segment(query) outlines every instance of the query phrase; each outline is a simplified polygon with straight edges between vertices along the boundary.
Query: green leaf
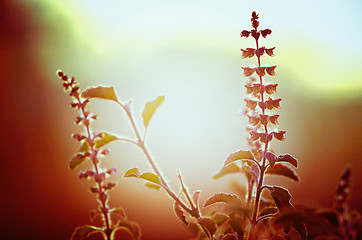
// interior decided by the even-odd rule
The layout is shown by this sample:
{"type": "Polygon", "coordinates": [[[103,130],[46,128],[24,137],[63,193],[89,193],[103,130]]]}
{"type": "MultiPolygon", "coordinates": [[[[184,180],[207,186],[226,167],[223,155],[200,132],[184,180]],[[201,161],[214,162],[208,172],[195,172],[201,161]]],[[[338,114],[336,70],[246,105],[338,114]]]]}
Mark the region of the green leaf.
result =
{"type": "Polygon", "coordinates": [[[87,141],[83,141],[82,144],[78,150],[78,152],[85,152],[89,150],[90,148],[90,147],[87,141]]]}
{"type": "Polygon", "coordinates": [[[118,99],[114,90],[114,87],[111,87],[100,86],[96,87],[90,87],[84,90],[81,95],[84,98],[99,98],[108,100],[112,100],[116,102],[118,102],[118,99]]]}
{"type": "Polygon", "coordinates": [[[217,229],[217,225],[216,225],[215,221],[209,218],[204,218],[200,217],[198,218],[197,219],[199,224],[205,228],[206,228],[208,232],[209,232],[212,237],[214,233],[215,233],[217,229]]]}
{"type": "Polygon", "coordinates": [[[127,171],[124,176],[125,177],[134,177],[139,178],[141,175],[140,170],[139,172],[138,168],[134,168],[127,170],[127,171]]]}
{"type": "Polygon", "coordinates": [[[287,154],[281,154],[283,155],[278,155],[277,161],[280,162],[288,162],[292,164],[293,166],[297,168],[298,164],[297,159],[292,156],[293,155],[287,154]]]}
{"type": "Polygon", "coordinates": [[[80,158],[79,159],[78,154],[75,155],[71,158],[69,162],[69,166],[71,169],[72,170],[73,170],[86,160],[88,159],[88,157],[84,157],[80,158]]]}
{"type": "Polygon", "coordinates": [[[241,171],[241,167],[235,163],[232,163],[225,166],[217,173],[213,176],[213,179],[217,179],[229,174],[236,173],[240,173],[241,171]]]}
{"type": "Polygon", "coordinates": [[[149,182],[146,182],[145,185],[146,187],[158,190],[160,189],[160,186],[149,182]]]}
{"type": "Polygon", "coordinates": [[[95,147],[98,148],[99,148],[105,145],[106,144],[111,142],[115,140],[116,140],[120,139],[116,136],[106,132],[101,132],[102,136],[101,137],[96,139],[95,142],[95,147]]]}
{"type": "Polygon", "coordinates": [[[174,210],[177,217],[178,217],[187,227],[189,223],[188,223],[184,214],[184,213],[181,208],[177,202],[175,202],[174,206],[174,210]]]}
{"type": "Polygon", "coordinates": [[[244,151],[240,150],[240,151],[235,152],[229,155],[224,163],[224,165],[227,165],[235,161],[240,160],[255,160],[253,153],[250,151],[244,151]]]}
{"type": "Polygon", "coordinates": [[[161,183],[161,182],[158,176],[153,173],[145,172],[147,173],[143,173],[139,178],[141,178],[151,182],[155,184],[156,184],[160,185],[161,183]]]}
{"type": "Polygon", "coordinates": [[[268,167],[265,173],[268,174],[278,175],[286,177],[291,179],[297,182],[299,182],[299,178],[293,169],[289,168],[289,167],[279,163],[280,164],[275,164],[273,168],[268,167]]]}
{"type": "Polygon", "coordinates": [[[110,239],[113,240],[136,240],[136,239],[133,234],[131,230],[124,226],[119,226],[121,227],[114,228],[111,234],[110,239]]]}
{"type": "Polygon", "coordinates": [[[144,110],[142,114],[143,119],[143,123],[145,127],[146,129],[153,115],[156,110],[165,99],[165,97],[164,96],[160,96],[154,100],[146,103],[144,110]]]}
{"type": "Polygon", "coordinates": [[[218,226],[219,226],[228,220],[229,217],[227,215],[221,214],[215,214],[213,217],[214,220],[218,226]]]}
{"type": "Polygon", "coordinates": [[[241,206],[242,204],[242,203],[238,196],[234,194],[216,193],[208,199],[206,201],[204,205],[204,207],[206,207],[212,204],[221,202],[230,204],[235,206],[241,206]]]}
{"type": "Polygon", "coordinates": [[[127,219],[126,214],[123,208],[114,208],[109,211],[111,212],[109,213],[114,214],[121,217],[124,221],[125,220],[127,219]]]}
{"type": "Polygon", "coordinates": [[[102,230],[94,226],[88,225],[84,225],[76,228],[71,236],[70,240],[80,240],[87,236],[92,232],[102,230]]]}

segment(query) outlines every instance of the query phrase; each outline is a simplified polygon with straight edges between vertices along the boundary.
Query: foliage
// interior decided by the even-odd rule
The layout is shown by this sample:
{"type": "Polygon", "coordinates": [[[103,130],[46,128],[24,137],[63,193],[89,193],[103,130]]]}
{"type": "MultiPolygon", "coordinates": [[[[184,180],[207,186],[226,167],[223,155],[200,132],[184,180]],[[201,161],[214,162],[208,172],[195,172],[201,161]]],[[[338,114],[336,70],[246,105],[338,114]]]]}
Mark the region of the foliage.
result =
{"type": "Polygon", "coordinates": [[[204,204],[200,205],[200,191],[196,191],[191,194],[185,184],[180,171],[178,173],[181,193],[177,194],[171,188],[150,154],[145,142],[149,123],[156,111],[165,100],[164,95],[146,103],[142,116],[144,130],[142,134],[137,127],[131,108],[131,102],[123,103],[118,97],[113,87],[100,86],[87,88],[81,93],[74,77],[70,78],[59,70],[57,75],[61,78],[65,89],[74,100],[70,106],[80,112],[74,123],[84,126],[84,134],[75,133],[72,137],[81,144],[77,152],[70,160],[69,166],[73,171],[86,161],[91,161],[93,168],[79,172],[78,179],[91,179],[96,184],[89,189],[95,194],[100,208],[90,212],[91,221],[100,214],[103,222],[103,226],[84,225],[75,229],[70,239],[131,239],[136,240],[141,238],[141,231],[138,224],[128,220],[123,208],[109,208],[109,191],[116,187],[116,182],[110,181],[109,177],[117,172],[115,168],[104,170],[100,166],[102,158],[110,152],[104,147],[109,143],[115,141],[128,141],[141,149],[152,168],[152,172],[142,172],[136,167],[125,171],[124,178],[137,178],[146,181],[145,186],[159,190],[164,189],[174,202],[174,211],[176,216],[187,229],[195,234],[195,239],[235,240],[240,239],[271,239],[275,240],[292,239],[361,239],[361,213],[349,209],[348,203],[351,169],[346,167],[338,185],[334,209],[314,209],[303,206],[293,206],[291,192],[281,186],[265,184],[265,175],[280,176],[299,183],[299,177],[296,171],[298,160],[290,154],[278,154],[270,148],[273,140],[284,141],[286,131],[275,130],[279,116],[273,112],[280,107],[281,98],[274,97],[278,84],[266,83],[265,76],[275,76],[276,66],[262,66],[261,59],[265,56],[274,56],[275,47],[259,46],[260,37],[266,38],[273,32],[269,29],[259,30],[259,15],[253,11],[251,21],[252,29],[242,31],[239,35],[243,38],[252,37],[255,41],[255,48],[241,49],[242,58],[256,58],[257,66],[242,67],[244,75],[249,79],[244,86],[249,97],[245,99],[246,107],[244,112],[249,121],[248,131],[250,135],[247,139],[250,149],[242,149],[229,154],[220,170],[212,178],[217,179],[230,174],[242,174],[247,180],[246,191],[239,191],[242,194],[216,193],[207,199],[204,204]],[[87,111],[86,107],[93,98],[108,100],[118,105],[126,114],[131,124],[136,139],[119,137],[112,133],[104,132],[93,132],[90,125],[98,116],[87,111]],[[110,217],[118,218],[114,223],[110,217]]]}

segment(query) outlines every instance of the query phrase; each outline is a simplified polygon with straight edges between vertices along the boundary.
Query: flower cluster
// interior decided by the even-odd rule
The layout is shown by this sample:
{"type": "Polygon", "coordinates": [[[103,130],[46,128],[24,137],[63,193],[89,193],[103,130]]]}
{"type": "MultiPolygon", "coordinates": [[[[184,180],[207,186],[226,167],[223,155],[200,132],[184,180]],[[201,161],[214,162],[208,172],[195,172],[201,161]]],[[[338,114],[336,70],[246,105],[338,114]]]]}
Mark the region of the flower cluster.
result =
{"type": "Polygon", "coordinates": [[[108,205],[109,197],[108,191],[112,189],[116,186],[116,183],[108,181],[109,176],[118,172],[114,167],[108,170],[102,170],[100,167],[100,158],[109,153],[109,149],[100,149],[99,140],[100,142],[104,134],[100,133],[92,132],[90,125],[91,122],[97,119],[97,115],[93,114],[86,110],[87,105],[90,101],[89,98],[85,98],[81,97],[80,89],[74,77],[70,78],[59,70],[57,73],[63,82],[64,89],[69,92],[69,96],[73,97],[74,101],[69,105],[73,108],[78,110],[80,114],[76,118],[75,123],[79,125],[82,124],[85,128],[85,133],[76,133],[72,135],[73,139],[81,143],[81,147],[75,155],[70,161],[70,168],[73,169],[78,166],[82,161],[91,160],[93,166],[93,170],[80,171],[78,175],[78,179],[94,179],[95,185],[89,188],[91,192],[97,194],[97,199],[99,203],[99,213],[103,216],[104,228],[104,232],[109,235],[111,228],[110,209],[108,205]]]}
{"type": "Polygon", "coordinates": [[[244,75],[249,78],[249,81],[245,84],[246,92],[251,98],[245,99],[246,107],[245,113],[249,119],[250,126],[252,127],[248,128],[250,135],[248,139],[249,144],[253,147],[253,150],[258,151],[261,147],[263,142],[266,146],[265,152],[267,149],[268,143],[274,138],[278,140],[284,140],[285,131],[277,131],[269,132],[269,124],[278,124],[278,119],[279,115],[272,114],[270,110],[278,109],[280,106],[281,98],[273,98],[266,95],[271,95],[277,92],[277,88],[278,84],[266,83],[264,79],[267,76],[274,76],[276,66],[261,66],[261,57],[265,53],[270,56],[274,56],[274,52],[275,47],[267,48],[264,46],[259,46],[259,37],[261,36],[265,38],[273,32],[270,29],[258,30],[259,24],[258,15],[253,11],[251,20],[253,29],[249,31],[244,29],[239,36],[247,38],[250,36],[255,39],[256,44],[256,48],[251,48],[241,49],[243,58],[251,58],[256,56],[258,65],[256,66],[242,67],[244,75]],[[256,73],[258,80],[252,76],[256,73]]]}

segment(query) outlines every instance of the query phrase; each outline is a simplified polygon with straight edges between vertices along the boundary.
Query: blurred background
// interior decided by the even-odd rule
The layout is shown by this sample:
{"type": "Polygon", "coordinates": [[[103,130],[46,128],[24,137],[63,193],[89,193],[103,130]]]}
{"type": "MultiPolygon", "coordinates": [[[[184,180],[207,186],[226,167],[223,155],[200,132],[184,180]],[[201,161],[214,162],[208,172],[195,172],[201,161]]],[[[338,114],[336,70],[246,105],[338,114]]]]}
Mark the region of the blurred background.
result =
{"type": "MultiPolygon", "coordinates": [[[[73,121],[77,113],[68,107],[71,100],[64,92],[55,73],[58,68],[77,79],[82,88],[94,85],[114,85],[121,101],[132,100],[133,111],[141,129],[142,125],[141,114],[145,103],[163,94],[167,98],[151,120],[147,141],[152,154],[173,188],[178,192],[177,169],[181,169],[185,182],[191,191],[202,190],[201,202],[217,191],[232,192],[229,182],[240,177],[232,175],[218,180],[212,180],[212,176],[221,168],[226,157],[232,152],[246,148],[246,119],[241,113],[244,106],[245,80],[240,67],[255,63],[241,59],[240,48],[254,47],[253,40],[238,37],[241,30],[250,29],[251,11],[260,13],[261,28],[270,28],[273,32],[266,40],[261,38],[261,46],[276,47],[274,58],[261,58],[264,64],[277,65],[277,76],[265,80],[279,84],[277,96],[282,98],[278,130],[287,130],[286,141],[271,145],[277,153],[292,153],[299,161],[298,173],[302,182],[296,183],[278,178],[269,180],[280,183],[291,191],[293,203],[317,207],[332,207],[337,182],[345,166],[351,164],[353,183],[350,202],[352,207],[362,211],[361,117],[362,113],[362,27],[362,3],[356,0],[340,1],[310,0],[292,3],[286,0],[266,1],[205,1],[201,0],[169,1],[157,0],[153,1],[37,0],[0,0],[0,125],[0,159],[2,168],[0,205],[2,214],[0,227],[1,239],[68,239],[76,226],[89,223],[88,211],[97,207],[95,197],[88,191],[90,182],[77,180],[78,170],[90,167],[86,163],[74,172],[68,168],[68,161],[78,147],[70,134],[82,131],[73,121]]],[[[124,207],[129,219],[142,225],[143,239],[186,239],[191,236],[176,218],[172,210],[173,202],[164,192],[145,188],[139,179],[122,179],[126,169],[137,167],[143,171],[151,170],[140,150],[129,143],[110,143],[111,155],[104,160],[104,166],[119,168],[114,178],[120,185],[112,192],[110,205],[124,207]]],[[[96,131],[106,130],[122,136],[134,137],[124,113],[114,103],[98,100],[90,104],[90,110],[99,114],[99,119],[93,126],[96,131]]]]}

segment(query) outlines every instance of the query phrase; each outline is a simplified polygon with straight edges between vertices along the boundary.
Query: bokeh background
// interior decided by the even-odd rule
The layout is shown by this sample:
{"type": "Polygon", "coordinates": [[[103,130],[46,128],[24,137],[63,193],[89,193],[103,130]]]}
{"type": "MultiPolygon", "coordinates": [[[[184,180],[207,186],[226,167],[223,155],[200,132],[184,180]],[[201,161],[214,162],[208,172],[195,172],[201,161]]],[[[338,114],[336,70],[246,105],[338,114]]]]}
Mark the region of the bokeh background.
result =
{"type": "MultiPolygon", "coordinates": [[[[238,37],[241,30],[250,28],[250,14],[254,10],[260,13],[261,28],[271,28],[274,33],[260,43],[269,47],[276,46],[275,57],[261,59],[266,64],[277,65],[277,76],[267,80],[279,83],[278,96],[283,98],[278,130],[287,130],[286,142],[272,144],[277,153],[291,153],[299,159],[300,184],[278,179],[274,179],[291,190],[293,203],[317,207],[331,207],[339,176],[348,163],[352,166],[353,181],[351,206],[362,211],[361,119],[362,115],[362,27],[362,4],[359,0],[337,1],[312,0],[293,2],[284,0],[268,1],[205,1],[201,0],[163,1],[25,0],[0,0],[0,108],[1,214],[0,239],[68,239],[76,226],[89,223],[88,211],[97,207],[96,199],[88,192],[89,182],[77,180],[78,170],[72,172],[68,167],[68,160],[78,147],[71,134],[82,130],[72,122],[77,113],[69,107],[70,99],[63,91],[55,72],[58,68],[77,78],[82,88],[98,84],[115,86],[119,98],[125,101],[132,100],[133,110],[140,128],[143,103],[163,94],[167,98],[151,121],[147,143],[159,165],[175,190],[179,189],[176,174],[180,168],[190,191],[202,189],[201,201],[218,191],[232,192],[229,182],[239,176],[230,176],[216,181],[211,178],[221,167],[225,159],[231,152],[246,148],[246,119],[240,114],[245,102],[244,79],[240,67],[251,63],[241,59],[240,48],[254,47],[252,40],[238,37]]],[[[173,203],[165,192],[145,188],[139,179],[122,179],[124,172],[133,166],[148,172],[150,168],[140,150],[127,143],[111,143],[111,155],[103,161],[106,167],[117,167],[119,171],[114,177],[120,185],[112,194],[110,206],[122,206],[126,211],[129,219],[139,223],[143,231],[143,239],[188,239],[190,235],[176,218],[172,210],[173,203]]],[[[95,101],[90,108],[101,116],[93,127],[98,130],[106,130],[122,136],[133,137],[129,123],[120,108],[110,102],[95,101]]]]}

